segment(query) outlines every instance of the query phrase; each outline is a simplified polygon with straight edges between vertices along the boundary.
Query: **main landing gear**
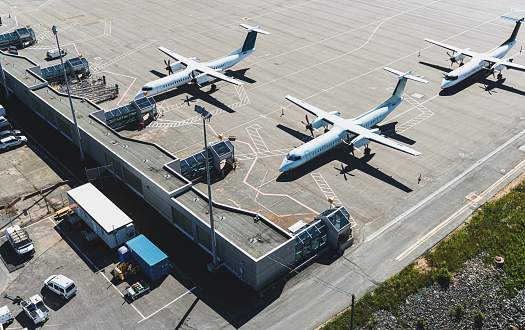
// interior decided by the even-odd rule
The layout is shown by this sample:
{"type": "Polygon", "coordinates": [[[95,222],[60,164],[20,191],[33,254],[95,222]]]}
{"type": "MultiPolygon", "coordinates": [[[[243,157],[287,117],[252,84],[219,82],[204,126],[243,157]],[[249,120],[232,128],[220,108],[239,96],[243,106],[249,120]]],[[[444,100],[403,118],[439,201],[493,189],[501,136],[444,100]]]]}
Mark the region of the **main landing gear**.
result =
{"type": "Polygon", "coordinates": [[[367,144],[364,150],[364,154],[367,155],[369,155],[371,151],[371,150],[368,146],[367,144]]]}

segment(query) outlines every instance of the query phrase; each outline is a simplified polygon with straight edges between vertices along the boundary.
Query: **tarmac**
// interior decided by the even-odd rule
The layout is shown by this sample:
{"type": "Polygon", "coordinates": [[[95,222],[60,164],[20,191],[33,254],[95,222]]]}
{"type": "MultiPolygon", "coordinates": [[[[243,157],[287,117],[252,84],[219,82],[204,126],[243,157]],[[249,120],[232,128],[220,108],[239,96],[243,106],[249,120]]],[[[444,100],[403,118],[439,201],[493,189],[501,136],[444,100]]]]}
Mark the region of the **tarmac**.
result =
{"type": "MultiPolygon", "coordinates": [[[[209,135],[235,136],[236,170],[213,182],[213,196],[217,201],[260,212],[285,229],[299,220],[311,221],[315,215],[329,207],[328,197],[345,206],[356,222],[356,244],[341,256],[326,256],[258,301],[251,295],[243,313],[225,311],[206,301],[225,323],[236,328],[314,328],[348,305],[351,293],[362,294],[404,267],[454,229],[476,208],[523,171],[523,152],[520,147],[525,144],[525,113],[522,108],[525,83],[521,72],[505,70],[501,81],[483,73],[449,91],[439,91],[442,75],[451,69],[445,50],[424,42],[428,38],[482,52],[499,45],[510,36],[515,23],[498,18],[502,15],[522,17],[525,9],[520,1],[458,1],[451,3],[440,1],[334,1],[296,1],[276,4],[247,1],[237,4],[197,2],[180,3],[106,2],[72,4],[52,0],[39,2],[16,2],[0,5],[4,32],[16,26],[30,24],[40,40],[36,45],[19,53],[45,66],[58,63],[43,60],[47,49],[56,48],[50,27],[57,24],[61,46],[68,49],[68,56],[84,55],[95,75],[105,75],[109,82],[120,84],[121,95],[115,100],[101,104],[107,111],[129,102],[145,83],[164,75],[164,55],[155,48],[162,46],[188,57],[195,56],[203,62],[226,54],[242,45],[246,33],[238,24],[258,25],[273,34],[258,37],[255,53],[233,68],[229,74],[244,82],[241,88],[220,81],[214,91],[209,85],[198,89],[191,85],[156,96],[160,117],[141,131],[131,126],[120,131],[124,135],[156,143],[181,158],[203,150],[202,123],[192,109],[197,103],[214,114],[206,126],[209,135]],[[372,153],[366,157],[360,150],[352,157],[346,148],[338,147],[290,174],[280,174],[277,169],[287,152],[311,138],[301,121],[305,121],[305,111],[283,99],[289,94],[327,111],[339,111],[344,118],[353,118],[375,107],[389,97],[397,81],[395,76],[383,70],[384,66],[412,73],[430,81],[427,85],[408,81],[403,103],[378,127],[392,138],[421,152],[421,156],[415,157],[372,143],[372,153]]],[[[515,63],[525,63],[519,52],[523,44],[520,40],[507,57],[516,55],[515,63]]],[[[196,328],[214,327],[212,323],[201,319],[196,328]]],[[[166,318],[177,324],[181,315],[166,318]]],[[[159,312],[153,318],[166,316],[159,312]]]]}

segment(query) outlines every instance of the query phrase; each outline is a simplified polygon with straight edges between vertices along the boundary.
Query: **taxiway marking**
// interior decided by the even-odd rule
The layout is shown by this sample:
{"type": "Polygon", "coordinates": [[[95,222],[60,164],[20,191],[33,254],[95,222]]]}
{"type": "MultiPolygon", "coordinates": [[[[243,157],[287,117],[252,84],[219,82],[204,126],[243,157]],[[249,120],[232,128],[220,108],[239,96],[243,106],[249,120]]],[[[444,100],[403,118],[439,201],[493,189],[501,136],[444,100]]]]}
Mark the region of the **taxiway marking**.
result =
{"type": "Polygon", "coordinates": [[[410,208],[397,217],[381,228],[367,237],[365,241],[368,242],[372,240],[381,234],[401,220],[440,194],[445,190],[478,167],[499,152],[512,143],[525,134],[525,130],[522,131],[508,140],[497,148],[468,168],[460,174],[442,186],[437,190],[433,193],[422,200],[414,206],[410,208]]]}
{"type": "Polygon", "coordinates": [[[410,254],[416,249],[456,218],[462,214],[468,209],[479,204],[480,201],[484,198],[501,183],[525,165],[525,159],[517,165],[479,195],[475,199],[470,201],[456,212],[425,235],[397,257],[394,260],[401,261],[410,254]]]}

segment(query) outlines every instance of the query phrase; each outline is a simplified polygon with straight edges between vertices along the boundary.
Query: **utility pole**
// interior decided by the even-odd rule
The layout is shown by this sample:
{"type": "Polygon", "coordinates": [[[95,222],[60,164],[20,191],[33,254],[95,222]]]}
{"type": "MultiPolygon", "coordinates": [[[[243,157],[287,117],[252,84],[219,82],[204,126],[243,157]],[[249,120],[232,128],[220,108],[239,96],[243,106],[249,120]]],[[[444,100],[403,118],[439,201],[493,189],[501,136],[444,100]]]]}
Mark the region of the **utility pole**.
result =
{"type": "Polygon", "coordinates": [[[212,203],[211,188],[209,167],[208,154],[208,149],[206,131],[206,120],[210,121],[212,114],[207,111],[202,106],[195,105],[195,111],[202,117],[203,121],[204,138],[205,150],[205,161],[207,178],[208,196],[209,210],[211,233],[212,252],[213,258],[213,264],[211,268],[209,264],[207,268],[211,271],[216,269],[218,265],[217,259],[216,242],[215,228],[214,223],[212,203]]]}
{"type": "Polygon", "coordinates": [[[355,298],[355,294],[352,294],[352,300],[351,315],[350,326],[350,330],[353,330],[353,326],[354,312],[354,306],[355,298]]]}
{"type": "Polygon", "coordinates": [[[71,109],[75,127],[77,137],[80,151],[80,157],[81,161],[84,161],[84,154],[82,146],[81,138],[78,127],[76,115],[73,105],[70,91],[66,73],[66,69],[64,65],[63,60],[61,49],[59,45],[59,43],[56,26],[53,26],[52,29],[54,36],[55,34],[59,54],[60,56],[61,64],[63,69],[64,77],[65,81],[71,109]]]}

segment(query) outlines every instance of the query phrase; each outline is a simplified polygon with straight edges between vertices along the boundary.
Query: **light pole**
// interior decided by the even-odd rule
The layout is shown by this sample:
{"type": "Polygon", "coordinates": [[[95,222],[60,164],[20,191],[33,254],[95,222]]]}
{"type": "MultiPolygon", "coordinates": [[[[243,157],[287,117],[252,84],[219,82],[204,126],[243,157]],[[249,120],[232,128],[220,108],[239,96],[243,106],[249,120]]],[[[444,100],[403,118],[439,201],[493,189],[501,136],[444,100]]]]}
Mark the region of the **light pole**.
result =
{"type": "Polygon", "coordinates": [[[203,121],[204,136],[205,150],[205,161],[207,178],[208,194],[209,209],[211,232],[212,247],[213,261],[213,265],[212,272],[218,265],[217,260],[216,241],[215,228],[214,223],[212,203],[211,189],[210,178],[209,166],[208,155],[208,149],[206,133],[206,120],[210,121],[212,114],[207,111],[202,106],[195,105],[195,111],[202,117],[203,121]]]}
{"type": "Polygon", "coordinates": [[[73,118],[77,137],[80,151],[80,158],[82,162],[84,159],[84,154],[81,141],[81,138],[77,122],[76,114],[73,105],[70,91],[66,73],[66,69],[64,65],[61,50],[59,43],[56,26],[52,26],[52,31],[56,38],[57,45],[63,71],[68,95],[73,118]]]}

